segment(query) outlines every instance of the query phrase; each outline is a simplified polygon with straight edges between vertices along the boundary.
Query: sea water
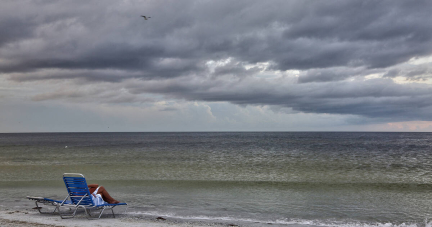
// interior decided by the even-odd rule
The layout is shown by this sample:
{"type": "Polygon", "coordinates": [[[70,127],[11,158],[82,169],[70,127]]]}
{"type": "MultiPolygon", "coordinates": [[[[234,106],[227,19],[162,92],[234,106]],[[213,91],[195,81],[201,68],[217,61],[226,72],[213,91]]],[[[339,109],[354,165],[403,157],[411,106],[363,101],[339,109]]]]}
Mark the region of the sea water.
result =
{"type": "Polygon", "coordinates": [[[24,198],[28,195],[62,199],[67,195],[62,179],[62,173],[83,173],[89,183],[103,184],[114,198],[129,203],[128,215],[138,216],[161,216],[189,220],[238,223],[248,225],[310,226],[426,226],[432,217],[432,133],[275,132],[200,132],[196,133],[66,133],[0,134],[0,205],[21,208],[31,208],[34,204],[24,198]]]}

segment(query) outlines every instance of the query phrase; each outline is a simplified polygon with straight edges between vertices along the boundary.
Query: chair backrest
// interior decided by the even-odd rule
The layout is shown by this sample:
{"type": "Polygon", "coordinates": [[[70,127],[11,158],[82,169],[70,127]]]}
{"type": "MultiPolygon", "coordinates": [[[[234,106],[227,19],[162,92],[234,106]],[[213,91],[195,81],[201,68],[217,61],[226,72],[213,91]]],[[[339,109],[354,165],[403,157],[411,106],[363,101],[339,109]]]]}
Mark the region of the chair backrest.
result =
{"type": "Polygon", "coordinates": [[[72,204],[86,205],[90,205],[94,206],[89,189],[84,176],[82,174],[76,173],[67,173],[63,174],[63,179],[65,183],[67,190],[71,200],[72,204]],[[79,203],[80,199],[82,201],[79,203]]]}

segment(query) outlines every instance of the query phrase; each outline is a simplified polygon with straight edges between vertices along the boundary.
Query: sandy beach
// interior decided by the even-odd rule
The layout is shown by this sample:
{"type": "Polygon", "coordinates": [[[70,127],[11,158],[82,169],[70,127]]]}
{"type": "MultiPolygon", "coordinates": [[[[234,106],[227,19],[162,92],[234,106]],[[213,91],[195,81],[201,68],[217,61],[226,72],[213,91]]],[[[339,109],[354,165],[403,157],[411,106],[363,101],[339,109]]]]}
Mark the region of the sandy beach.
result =
{"type": "Polygon", "coordinates": [[[197,223],[193,223],[167,219],[157,219],[157,217],[136,217],[132,215],[120,215],[116,218],[105,216],[98,220],[87,220],[83,214],[78,214],[75,218],[69,219],[61,219],[57,214],[41,214],[35,210],[31,209],[20,210],[16,209],[2,209],[0,212],[0,226],[31,226],[68,227],[84,226],[82,227],[101,226],[113,227],[118,226],[130,226],[167,227],[177,226],[180,227],[188,227],[192,226],[196,227],[213,226],[238,226],[231,224],[197,223]]]}

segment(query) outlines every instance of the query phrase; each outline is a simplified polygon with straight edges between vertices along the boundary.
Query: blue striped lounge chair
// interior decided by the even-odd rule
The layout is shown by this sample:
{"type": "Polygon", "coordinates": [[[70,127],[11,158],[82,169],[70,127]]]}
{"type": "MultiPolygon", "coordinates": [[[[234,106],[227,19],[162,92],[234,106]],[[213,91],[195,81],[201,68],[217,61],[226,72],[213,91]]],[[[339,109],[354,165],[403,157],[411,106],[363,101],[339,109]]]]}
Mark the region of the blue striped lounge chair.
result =
{"type": "Polygon", "coordinates": [[[66,186],[68,192],[68,196],[61,202],[57,204],[57,209],[62,219],[75,217],[76,212],[80,208],[84,209],[86,215],[88,219],[99,219],[102,215],[105,210],[111,210],[113,216],[115,219],[115,216],[113,208],[117,206],[126,206],[127,211],[127,203],[110,204],[106,203],[102,205],[95,205],[92,200],[91,195],[84,176],[78,173],[63,173],[63,179],[66,186]],[[65,214],[60,212],[60,208],[64,207],[73,209],[73,213],[65,214]],[[92,216],[91,211],[99,211],[98,217],[92,216]]]}

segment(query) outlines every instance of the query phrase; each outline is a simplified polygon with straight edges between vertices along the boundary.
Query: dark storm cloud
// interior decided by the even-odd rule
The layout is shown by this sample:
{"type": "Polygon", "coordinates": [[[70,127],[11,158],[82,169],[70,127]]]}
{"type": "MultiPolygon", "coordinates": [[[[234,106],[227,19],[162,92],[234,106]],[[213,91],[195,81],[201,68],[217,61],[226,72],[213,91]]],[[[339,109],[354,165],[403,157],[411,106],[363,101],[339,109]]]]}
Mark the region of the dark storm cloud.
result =
{"type": "Polygon", "coordinates": [[[334,68],[316,69],[312,69],[308,70],[301,74],[299,76],[298,82],[300,83],[317,82],[327,82],[343,80],[350,77],[361,76],[367,75],[378,70],[366,70],[363,68],[354,68],[340,67],[336,67],[334,68]]]}
{"type": "Polygon", "coordinates": [[[31,36],[31,29],[34,24],[33,25],[23,20],[12,19],[10,20],[0,20],[0,30],[3,31],[1,35],[0,36],[0,46],[16,40],[31,36]]]}
{"type": "Polygon", "coordinates": [[[345,114],[352,114],[370,117],[405,121],[410,120],[432,120],[430,113],[432,109],[432,89],[429,85],[414,84],[406,85],[396,84],[388,79],[373,79],[365,81],[344,81],[322,84],[318,83],[297,85],[283,85],[276,81],[272,83],[256,81],[248,81],[220,83],[216,81],[202,83],[189,81],[189,83],[180,81],[151,82],[143,84],[131,84],[126,88],[133,94],[147,93],[157,93],[188,100],[225,101],[241,105],[270,105],[287,107],[299,112],[314,113],[345,114]]]}
{"type": "MultiPolygon", "coordinates": [[[[426,1],[200,1],[4,1],[0,10],[0,73],[15,81],[27,81],[77,79],[92,82],[108,82],[117,84],[121,88],[126,81],[131,80],[141,82],[127,88],[132,96],[144,93],[160,94],[173,98],[203,101],[224,101],[244,105],[269,105],[287,107],[300,112],[362,115],[369,117],[385,117],[413,119],[430,119],[428,112],[432,106],[430,85],[395,84],[390,78],[402,77],[409,81],[424,81],[430,78],[432,67],[428,64],[410,67],[399,66],[407,60],[432,55],[432,1],[426,1]],[[297,81],[290,84],[282,79],[276,83],[257,78],[257,74],[282,72],[286,70],[300,70],[297,81]],[[367,82],[364,77],[374,73],[383,74],[385,79],[367,82]],[[141,19],[142,14],[152,16],[150,20],[141,19]],[[266,63],[266,67],[258,67],[262,63],[266,63]]],[[[33,100],[46,100],[58,97],[70,99],[79,99],[92,95],[99,96],[90,92],[69,92],[61,96],[62,90],[37,96],[33,100]]],[[[126,102],[135,100],[131,95],[113,102],[126,102]]]]}
{"type": "MultiPolygon", "coordinates": [[[[25,53],[15,57],[11,67],[1,66],[2,71],[14,71],[45,68],[91,68],[140,69],[148,71],[150,75],[167,76],[157,72],[153,73],[153,60],[159,58],[182,58],[195,60],[186,68],[195,68],[197,62],[228,57],[234,57],[242,61],[251,63],[272,61],[279,70],[296,69],[323,68],[339,66],[365,66],[370,68],[390,66],[407,60],[413,57],[431,54],[432,21],[429,15],[432,5],[429,1],[406,2],[402,1],[318,1],[311,2],[297,1],[286,1],[269,3],[245,1],[234,4],[230,1],[206,2],[197,2],[187,1],[181,3],[169,1],[161,3],[150,1],[128,6],[96,2],[87,3],[88,10],[76,11],[82,8],[69,8],[62,2],[49,3],[39,2],[40,6],[33,2],[20,8],[16,2],[6,2],[16,6],[13,13],[9,12],[2,16],[3,31],[0,40],[10,41],[15,38],[40,38],[49,43],[45,50],[35,53],[25,53]],[[147,5],[155,15],[151,20],[145,21],[138,16],[147,5]],[[73,39],[68,38],[64,33],[81,31],[77,28],[87,30],[73,39]],[[48,34],[40,31],[45,26],[59,31],[48,34]],[[65,22],[69,17],[76,21],[69,23],[65,22]],[[56,6],[60,12],[53,11],[56,6]],[[120,7],[129,7],[125,11],[120,7]],[[64,57],[64,52],[71,53],[64,57]],[[82,44],[88,42],[93,45],[82,44]]],[[[79,1],[74,4],[81,5],[79,1]]]]}

